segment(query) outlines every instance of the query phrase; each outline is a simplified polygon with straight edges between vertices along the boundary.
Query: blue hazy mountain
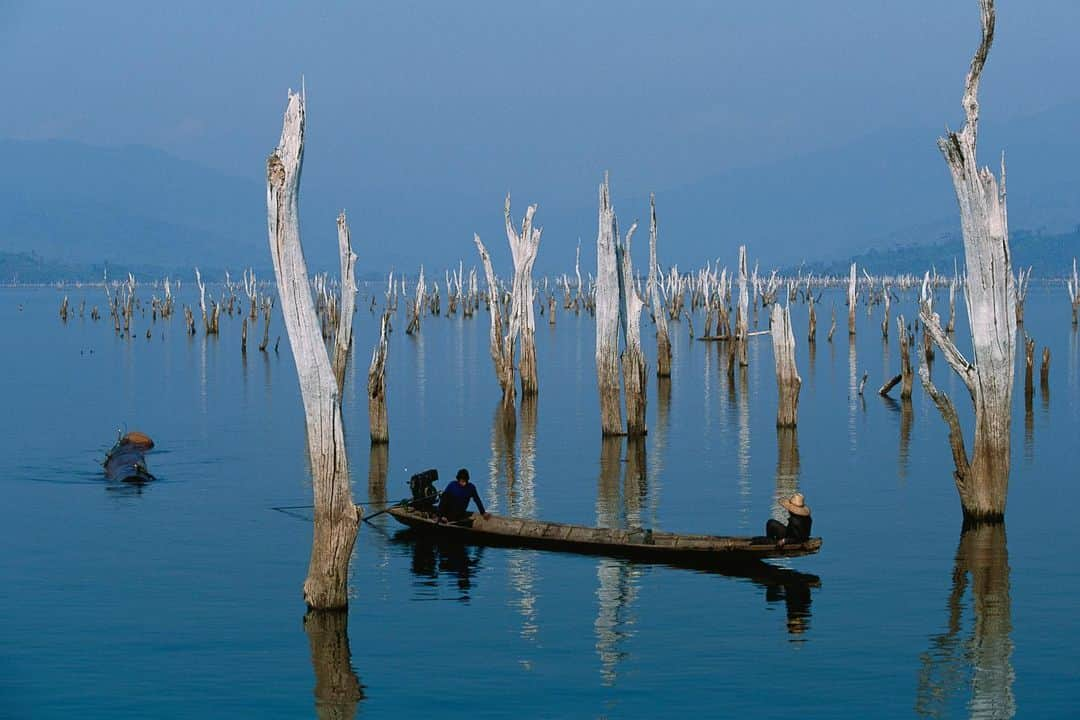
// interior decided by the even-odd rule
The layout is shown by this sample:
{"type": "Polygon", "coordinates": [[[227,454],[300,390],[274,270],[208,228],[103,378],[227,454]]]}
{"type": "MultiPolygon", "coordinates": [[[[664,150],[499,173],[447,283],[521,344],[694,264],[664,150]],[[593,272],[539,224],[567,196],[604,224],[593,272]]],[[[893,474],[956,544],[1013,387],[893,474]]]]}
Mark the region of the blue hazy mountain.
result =
{"type": "MultiPolygon", "coordinates": [[[[756,167],[730,169],[695,183],[666,188],[630,188],[611,177],[616,209],[624,229],[636,218],[648,221],[648,191],[656,191],[660,227],[660,260],[687,269],[718,259],[732,266],[742,243],[763,269],[832,260],[893,247],[936,243],[959,232],[958,216],[951,182],[935,143],[938,132],[904,130],[857,137],[844,146],[756,167]]],[[[0,141],[5,172],[0,178],[0,252],[25,253],[72,268],[104,264],[191,272],[191,268],[269,271],[270,263],[266,237],[265,190],[259,167],[246,177],[231,177],[146,146],[92,147],[70,141],[0,141]]],[[[468,176],[457,188],[363,191],[359,207],[348,209],[362,274],[381,273],[393,268],[413,273],[422,264],[439,279],[444,267],[477,263],[471,233],[479,232],[491,250],[499,273],[509,272],[509,259],[502,227],[502,196],[470,191],[468,176]]],[[[985,110],[980,144],[981,160],[998,169],[1001,148],[1007,149],[1010,227],[1032,233],[1064,234],[1080,222],[1080,183],[1073,169],[1080,164],[1080,141],[1072,130],[1080,116],[1080,104],[1065,105],[998,127],[985,110]]],[[[514,218],[519,219],[527,202],[539,202],[538,221],[544,231],[537,272],[571,272],[578,238],[582,241],[582,274],[595,267],[595,187],[601,177],[576,177],[567,181],[590,189],[571,205],[546,204],[543,198],[514,197],[514,218]]],[[[306,251],[312,271],[336,269],[335,219],[338,209],[327,202],[334,173],[318,173],[302,187],[301,214],[306,251]]],[[[635,244],[635,257],[643,266],[647,251],[647,228],[642,227],[635,244]]]]}

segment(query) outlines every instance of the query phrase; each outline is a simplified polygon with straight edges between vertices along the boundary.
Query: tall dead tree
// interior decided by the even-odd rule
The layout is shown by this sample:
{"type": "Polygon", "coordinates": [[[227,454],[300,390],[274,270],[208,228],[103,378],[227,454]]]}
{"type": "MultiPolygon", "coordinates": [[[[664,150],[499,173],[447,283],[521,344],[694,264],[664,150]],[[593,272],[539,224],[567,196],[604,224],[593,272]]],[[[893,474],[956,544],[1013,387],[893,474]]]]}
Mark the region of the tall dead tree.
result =
{"type": "Polygon", "coordinates": [[[490,318],[490,337],[489,348],[497,378],[502,392],[502,404],[513,405],[515,400],[514,368],[515,337],[511,332],[503,333],[508,324],[503,312],[503,307],[500,301],[500,292],[489,254],[479,236],[474,233],[474,242],[478,250],[485,272],[488,287],[487,300],[490,318]]]}
{"type": "Polygon", "coordinates": [[[314,499],[314,532],[308,574],[304,584],[304,599],[310,609],[330,609],[347,607],[348,566],[354,545],[360,516],[352,498],[341,411],[337,398],[339,391],[322,338],[313,300],[299,230],[298,200],[303,154],[305,117],[304,96],[290,91],[279,144],[267,159],[267,202],[269,242],[283,315],[292,348],[304,406],[314,499]]]}
{"type": "Polygon", "coordinates": [[[341,304],[337,319],[332,367],[338,384],[339,402],[343,393],[345,374],[353,333],[352,329],[356,295],[358,291],[355,278],[355,267],[357,256],[352,250],[350,231],[344,209],[337,218],[337,224],[341,279],[341,304]]]}
{"type": "Polygon", "coordinates": [[[974,355],[974,364],[966,359],[941,327],[940,319],[930,306],[930,277],[924,278],[919,317],[951,367],[963,380],[974,403],[975,425],[972,456],[968,459],[957,414],[949,398],[932,384],[926,364],[920,366],[920,377],[951,430],[949,434],[955,465],[955,480],[965,517],[977,521],[1001,521],[1004,516],[1009,478],[1011,413],[1016,347],[1016,296],[1008,239],[1004,159],[1002,165],[1000,186],[991,170],[976,165],[976,142],[979,114],[977,95],[980,77],[993,39],[995,23],[994,0],[980,0],[982,38],[966,77],[963,101],[967,122],[959,133],[949,132],[937,142],[951,172],[960,209],[966,268],[964,288],[974,355]]]}
{"type": "Polygon", "coordinates": [[[855,335],[856,329],[856,322],[855,317],[857,301],[857,285],[856,262],[851,264],[847,291],[848,305],[848,325],[849,335],[855,335]]]}
{"type": "Polygon", "coordinates": [[[749,333],[749,298],[747,284],[748,279],[746,246],[742,244],[739,248],[738,305],[736,313],[736,327],[735,331],[736,347],[739,365],[744,367],[748,365],[747,348],[749,333]]]}
{"type": "Polygon", "coordinates": [[[537,255],[542,229],[533,227],[533,217],[537,209],[535,204],[528,206],[522,222],[520,234],[514,229],[511,214],[510,194],[506,195],[504,210],[506,233],[511,249],[514,266],[514,275],[511,290],[510,333],[517,339],[520,350],[518,371],[523,396],[536,395],[538,391],[535,338],[535,320],[533,308],[533,283],[531,273],[537,255]]]}
{"type": "Polygon", "coordinates": [[[662,277],[658,263],[656,250],[657,240],[657,223],[654,194],[650,194],[650,263],[647,284],[650,303],[650,312],[654,323],[657,341],[657,377],[671,377],[671,345],[667,318],[662,307],[659,289],[662,277]]]}
{"type": "Polygon", "coordinates": [[[620,270],[619,284],[620,302],[620,323],[624,337],[624,350],[621,357],[627,419],[627,434],[632,437],[646,434],[646,364],[640,337],[640,317],[644,304],[636,288],[631,257],[631,242],[638,225],[635,221],[620,242],[616,233],[616,255],[620,270]]]}
{"type": "Polygon", "coordinates": [[[616,216],[611,204],[607,173],[599,188],[599,223],[597,243],[597,269],[595,299],[596,334],[595,357],[597,371],[602,434],[606,436],[623,434],[620,398],[618,343],[620,316],[619,271],[616,255],[616,246],[618,233],[616,216]]]}
{"type": "Polygon", "coordinates": [[[795,343],[789,306],[782,307],[778,302],[771,305],[771,335],[773,347],[778,394],[777,427],[795,427],[797,423],[798,401],[801,385],[801,379],[798,373],[795,360],[795,343]]]}

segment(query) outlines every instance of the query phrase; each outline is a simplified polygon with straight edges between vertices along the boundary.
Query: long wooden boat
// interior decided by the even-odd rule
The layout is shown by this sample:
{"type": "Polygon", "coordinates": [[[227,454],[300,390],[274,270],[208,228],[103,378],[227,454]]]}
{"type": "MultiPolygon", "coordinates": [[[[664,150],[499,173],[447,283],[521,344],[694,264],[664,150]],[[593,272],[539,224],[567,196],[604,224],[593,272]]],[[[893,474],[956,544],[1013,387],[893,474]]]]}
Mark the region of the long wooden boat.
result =
{"type": "Polygon", "coordinates": [[[802,556],[818,552],[822,543],[821,538],[812,538],[804,542],[780,546],[775,542],[761,537],[718,536],[698,534],[683,534],[635,529],[601,528],[491,515],[486,519],[477,513],[455,523],[438,523],[434,513],[417,510],[407,505],[398,505],[386,511],[399,522],[419,532],[431,533],[473,544],[512,546],[624,557],[644,561],[683,563],[702,566],[747,562],[769,558],[802,556]]]}

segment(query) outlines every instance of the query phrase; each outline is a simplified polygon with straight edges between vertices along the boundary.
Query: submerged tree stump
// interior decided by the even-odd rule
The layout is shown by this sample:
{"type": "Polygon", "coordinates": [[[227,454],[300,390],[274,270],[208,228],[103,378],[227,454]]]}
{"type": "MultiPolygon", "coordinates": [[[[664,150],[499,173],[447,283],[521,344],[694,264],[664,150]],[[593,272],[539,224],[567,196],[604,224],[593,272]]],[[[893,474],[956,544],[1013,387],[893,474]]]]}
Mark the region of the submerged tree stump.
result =
{"type": "Polygon", "coordinates": [[[389,312],[385,312],[382,317],[380,324],[380,338],[373,350],[369,368],[367,385],[370,439],[372,444],[386,444],[389,440],[385,377],[385,371],[388,346],[389,312]]]}
{"type": "Polygon", "coordinates": [[[299,185],[303,156],[305,116],[304,96],[290,91],[279,144],[267,160],[267,202],[269,242],[283,314],[293,352],[304,406],[314,499],[314,533],[308,574],[304,584],[304,599],[309,608],[324,610],[347,608],[348,567],[355,541],[360,515],[352,499],[338,387],[323,340],[313,301],[299,230],[299,185]]]}
{"type": "Polygon", "coordinates": [[[520,354],[519,365],[519,375],[523,397],[538,394],[538,380],[536,363],[535,322],[533,307],[533,282],[531,272],[537,255],[542,229],[533,227],[533,218],[538,205],[528,205],[522,224],[520,234],[514,229],[511,215],[510,194],[506,195],[504,210],[505,226],[514,264],[514,274],[511,292],[510,334],[519,339],[520,354]]]}
{"type": "Polygon", "coordinates": [[[345,212],[343,209],[337,219],[340,268],[341,303],[337,318],[332,366],[338,386],[339,402],[342,396],[349,353],[352,344],[353,324],[353,316],[355,308],[355,298],[358,291],[355,278],[355,267],[357,256],[352,249],[350,232],[345,212]]]}
{"type": "Polygon", "coordinates": [[[801,379],[798,373],[795,360],[795,343],[790,314],[790,307],[774,303],[771,312],[771,334],[773,346],[778,394],[777,427],[793,427],[797,425],[798,401],[801,385],[801,379]]]}

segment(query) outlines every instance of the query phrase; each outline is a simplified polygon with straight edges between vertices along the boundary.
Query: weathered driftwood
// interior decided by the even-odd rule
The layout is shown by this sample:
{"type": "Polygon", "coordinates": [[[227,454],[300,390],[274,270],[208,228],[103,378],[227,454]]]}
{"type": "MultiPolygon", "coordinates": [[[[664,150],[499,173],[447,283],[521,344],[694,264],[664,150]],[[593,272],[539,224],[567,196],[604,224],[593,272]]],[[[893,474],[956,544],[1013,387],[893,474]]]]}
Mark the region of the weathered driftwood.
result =
{"type": "Polygon", "coordinates": [[[655,328],[657,343],[657,377],[670,377],[671,371],[671,346],[668,323],[661,301],[659,289],[662,276],[657,259],[657,220],[655,206],[655,195],[650,193],[650,261],[647,285],[650,302],[650,312],[655,328]]]}
{"type": "Polygon", "coordinates": [[[484,267],[488,290],[487,297],[490,320],[490,337],[489,348],[495,371],[502,393],[502,404],[513,405],[516,393],[514,382],[514,364],[515,336],[510,332],[503,333],[508,324],[503,314],[498,283],[492,265],[488,251],[478,235],[474,234],[474,241],[484,267]]]}
{"type": "Polygon", "coordinates": [[[627,418],[626,434],[632,437],[646,434],[646,411],[647,399],[646,362],[640,339],[640,317],[644,304],[635,286],[631,255],[632,238],[638,226],[635,221],[621,240],[616,236],[616,255],[620,270],[619,292],[620,296],[620,325],[623,331],[625,344],[621,359],[627,418]]]}
{"type": "Polygon", "coordinates": [[[879,395],[883,396],[887,396],[892,389],[894,387],[901,382],[903,375],[901,374],[897,374],[883,384],[878,391],[879,395]]]}
{"type": "Polygon", "coordinates": [[[778,392],[777,427],[793,427],[797,425],[798,405],[801,383],[795,360],[795,343],[789,307],[773,302],[771,312],[771,332],[775,363],[775,370],[778,392]]]}
{"type": "Polygon", "coordinates": [[[380,324],[380,338],[373,350],[369,367],[367,384],[370,440],[372,444],[386,444],[389,440],[386,397],[385,370],[388,348],[389,312],[384,312],[380,324]]]}
{"type": "Polygon", "coordinates": [[[533,307],[533,289],[532,270],[538,251],[542,230],[533,226],[533,218],[537,208],[535,204],[528,206],[522,222],[520,234],[514,229],[511,214],[510,194],[506,195],[504,210],[505,229],[511,250],[514,267],[514,275],[511,290],[510,334],[517,338],[520,350],[518,371],[523,396],[534,395],[538,393],[538,380],[536,363],[535,322],[533,307]]]}
{"type": "Polygon", "coordinates": [[[595,352],[600,406],[601,429],[604,435],[618,435],[623,433],[620,397],[618,345],[620,314],[619,271],[616,255],[616,246],[618,234],[616,215],[611,205],[607,173],[599,187],[599,222],[597,244],[596,306],[595,314],[596,334],[595,352]]]}
{"type": "MultiPolygon", "coordinates": [[[[995,15],[993,0],[980,0],[982,38],[967,75],[963,103],[967,122],[959,133],[949,132],[938,143],[951,173],[960,209],[966,268],[965,295],[974,352],[974,364],[963,356],[942,328],[929,303],[929,279],[924,279],[920,317],[950,366],[963,380],[973,400],[975,412],[973,452],[970,461],[965,454],[955,410],[944,393],[930,392],[950,428],[950,436],[956,468],[955,479],[965,517],[981,520],[1001,520],[1004,516],[1009,476],[1011,412],[1016,346],[1016,296],[1008,239],[1004,162],[1000,184],[988,168],[979,168],[975,162],[979,111],[977,96],[979,81],[994,35],[995,15]]],[[[919,373],[930,391],[929,371],[919,373]]]]}
{"type": "Polygon", "coordinates": [[[341,411],[337,398],[338,388],[322,338],[312,296],[299,230],[298,200],[303,153],[305,116],[304,96],[290,91],[279,144],[267,160],[267,202],[269,242],[284,319],[293,351],[305,413],[314,500],[314,533],[308,574],[304,584],[304,600],[311,609],[347,608],[348,567],[355,541],[360,515],[352,499],[341,411]]]}
{"type": "Polygon", "coordinates": [[[358,291],[355,278],[355,268],[357,256],[352,250],[350,231],[344,209],[337,218],[337,225],[340,268],[341,303],[337,318],[332,366],[339,392],[339,403],[343,393],[345,376],[349,353],[352,344],[353,326],[353,317],[355,306],[355,298],[358,291]]]}

